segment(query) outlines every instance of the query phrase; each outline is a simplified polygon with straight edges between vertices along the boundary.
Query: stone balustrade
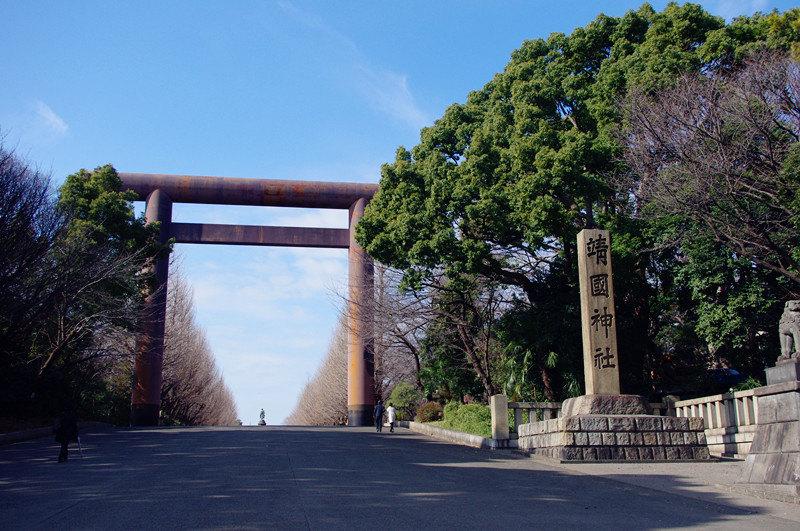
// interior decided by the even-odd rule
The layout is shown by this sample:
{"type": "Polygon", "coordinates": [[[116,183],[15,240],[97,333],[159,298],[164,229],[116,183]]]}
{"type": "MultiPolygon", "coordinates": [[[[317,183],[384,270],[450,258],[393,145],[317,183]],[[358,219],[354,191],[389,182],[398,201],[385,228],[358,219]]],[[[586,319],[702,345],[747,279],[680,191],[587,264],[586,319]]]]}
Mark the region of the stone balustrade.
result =
{"type": "Polygon", "coordinates": [[[508,402],[508,408],[513,411],[514,422],[511,428],[512,437],[516,436],[517,432],[517,427],[525,423],[534,422],[538,420],[548,420],[558,418],[561,412],[561,402],[508,402]]]}
{"type": "Polygon", "coordinates": [[[754,390],[747,390],[678,401],[674,403],[676,417],[700,417],[704,419],[706,438],[711,455],[735,457],[742,457],[747,455],[756,429],[758,410],[758,405],[754,395],[754,390]]]}

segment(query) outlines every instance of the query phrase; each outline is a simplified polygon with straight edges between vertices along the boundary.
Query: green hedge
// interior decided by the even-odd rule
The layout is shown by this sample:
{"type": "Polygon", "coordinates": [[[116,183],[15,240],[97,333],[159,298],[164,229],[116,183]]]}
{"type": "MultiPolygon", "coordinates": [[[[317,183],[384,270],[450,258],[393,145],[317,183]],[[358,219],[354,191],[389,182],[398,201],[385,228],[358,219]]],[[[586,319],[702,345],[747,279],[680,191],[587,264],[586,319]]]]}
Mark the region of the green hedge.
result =
{"type": "MultiPolygon", "coordinates": [[[[480,404],[461,404],[457,402],[451,402],[445,405],[443,412],[443,420],[429,423],[444,428],[482,436],[484,437],[491,438],[491,412],[488,405],[480,404]]],[[[510,433],[514,428],[514,419],[513,410],[509,409],[508,416],[508,424],[510,433]]]]}
{"type": "Polygon", "coordinates": [[[444,417],[442,421],[430,423],[440,427],[491,438],[491,413],[488,405],[478,404],[460,404],[452,402],[446,405],[444,409],[444,417]]]}

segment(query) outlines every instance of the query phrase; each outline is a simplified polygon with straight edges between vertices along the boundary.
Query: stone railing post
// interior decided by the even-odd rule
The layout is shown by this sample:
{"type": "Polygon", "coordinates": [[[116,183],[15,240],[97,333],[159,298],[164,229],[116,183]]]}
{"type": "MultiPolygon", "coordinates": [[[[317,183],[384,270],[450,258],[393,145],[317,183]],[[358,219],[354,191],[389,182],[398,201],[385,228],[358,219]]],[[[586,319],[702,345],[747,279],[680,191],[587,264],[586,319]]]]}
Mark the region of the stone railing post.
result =
{"type": "Polygon", "coordinates": [[[517,433],[517,431],[520,425],[523,424],[523,412],[521,408],[514,408],[514,433],[517,433]]]}
{"type": "Polygon", "coordinates": [[[508,414],[508,402],[507,397],[503,394],[497,394],[490,397],[490,404],[492,431],[492,438],[496,440],[509,440],[508,414]]]}

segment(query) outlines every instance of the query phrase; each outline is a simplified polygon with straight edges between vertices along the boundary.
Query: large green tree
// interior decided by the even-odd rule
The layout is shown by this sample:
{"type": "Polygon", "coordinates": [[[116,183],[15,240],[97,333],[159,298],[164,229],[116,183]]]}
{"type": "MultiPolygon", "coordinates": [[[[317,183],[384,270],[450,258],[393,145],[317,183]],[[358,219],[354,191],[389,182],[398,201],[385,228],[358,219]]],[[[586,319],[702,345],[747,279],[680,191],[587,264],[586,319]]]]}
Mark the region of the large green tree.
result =
{"type": "MultiPolygon", "coordinates": [[[[658,264],[659,253],[642,251],[655,246],[642,221],[634,218],[628,197],[615,191],[612,178],[625,172],[618,133],[622,117],[619,102],[631,86],[650,91],[667,87],[683,72],[734,68],[743,55],[759,44],[788,49],[796,39],[799,11],[738,19],[730,25],[693,4],[670,4],[660,13],[645,5],[620,17],[601,16],[568,36],[557,32],[546,39],[529,40],[513,53],[508,66],[481,89],[470,94],[465,103],[451,105],[434,125],[422,130],[420,143],[412,149],[399,148],[394,162],[383,166],[380,188],[357,229],[357,239],[377,260],[404,270],[409,285],[442,271],[449,276],[478,275],[519,289],[518,320],[552,338],[574,330],[559,327],[570,315],[577,320],[575,236],[584,226],[599,225],[612,230],[620,332],[620,352],[624,392],[651,391],[656,356],[653,305],[659,283],[652,278],[670,265],[658,264]],[[559,297],[546,296],[555,285],[559,297]]],[[[524,360],[528,354],[530,381],[552,399],[562,392],[553,384],[553,356],[579,368],[579,344],[571,341],[538,343],[534,340],[521,342],[513,351],[524,360]]]]}

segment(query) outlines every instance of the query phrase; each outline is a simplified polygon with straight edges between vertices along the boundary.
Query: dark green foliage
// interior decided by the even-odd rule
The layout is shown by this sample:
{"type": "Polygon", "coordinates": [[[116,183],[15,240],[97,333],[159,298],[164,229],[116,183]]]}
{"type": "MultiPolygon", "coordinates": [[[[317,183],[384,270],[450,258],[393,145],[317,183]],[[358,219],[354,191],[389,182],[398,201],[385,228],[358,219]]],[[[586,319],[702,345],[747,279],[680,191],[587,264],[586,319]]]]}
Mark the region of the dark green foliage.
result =
{"type": "Polygon", "coordinates": [[[733,388],[733,391],[743,391],[757,388],[763,386],[764,384],[763,382],[751,376],[744,381],[733,388]]]}
{"type": "Polygon", "coordinates": [[[443,418],[443,410],[441,405],[437,402],[426,402],[418,407],[415,419],[418,422],[427,422],[438,421],[443,418]]]}
{"type": "Polygon", "coordinates": [[[443,318],[433,321],[428,327],[426,336],[422,345],[420,357],[421,364],[420,375],[426,397],[438,400],[460,400],[464,395],[480,396],[482,392],[481,385],[474,371],[471,367],[462,349],[458,347],[459,338],[451,326],[443,318]]]}
{"type": "Polygon", "coordinates": [[[452,402],[445,407],[443,420],[437,423],[438,426],[445,428],[486,437],[491,437],[491,413],[488,406],[481,404],[460,404],[452,402]]]}
{"type": "MultiPolygon", "coordinates": [[[[494,332],[500,345],[492,363],[491,386],[515,397],[559,399],[579,393],[582,381],[575,244],[576,233],[592,224],[611,229],[615,271],[618,333],[623,392],[656,395],[683,381],[682,394],[702,393],[708,367],[732,365],[747,373],[757,373],[775,352],[774,322],[783,297],[780,280],[735,254],[709,243],[701,230],[676,219],[640,220],[627,192],[617,190],[616,180],[626,173],[619,136],[625,118],[619,104],[631,88],[654,92],[671,86],[681,74],[695,72],[710,74],[735,70],[748,53],[765,47],[795,51],[800,28],[800,10],[738,18],[729,25],[696,4],[670,4],[660,13],[645,5],[618,18],[603,15],[571,34],[527,41],[514,53],[505,69],[464,101],[450,106],[433,126],[423,129],[418,146],[398,149],[394,162],[382,167],[381,187],[357,228],[357,239],[376,259],[405,273],[405,286],[417,287],[441,273],[451,279],[467,277],[507,286],[517,295],[494,332]],[[663,237],[665,228],[673,235],[697,234],[680,245],[663,237]]],[[[432,321],[424,345],[421,376],[427,396],[448,399],[481,392],[474,369],[465,359],[452,326],[441,319],[432,321]]],[[[797,171],[798,166],[790,156],[784,171],[797,171]]]]}
{"type": "Polygon", "coordinates": [[[392,390],[389,397],[386,402],[386,406],[390,405],[395,407],[397,411],[397,420],[408,420],[414,417],[417,411],[418,406],[423,397],[420,391],[415,387],[405,382],[399,382],[392,390]]]}
{"type": "Polygon", "coordinates": [[[135,216],[132,202],[136,197],[135,192],[122,190],[122,182],[111,165],[103,165],[92,171],[82,169],[68,176],[59,191],[58,208],[69,218],[68,237],[84,239],[95,244],[110,243],[117,252],[128,251],[137,251],[150,243],[157,229],[154,225],[146,228],[144,218],[135,216]]]}

